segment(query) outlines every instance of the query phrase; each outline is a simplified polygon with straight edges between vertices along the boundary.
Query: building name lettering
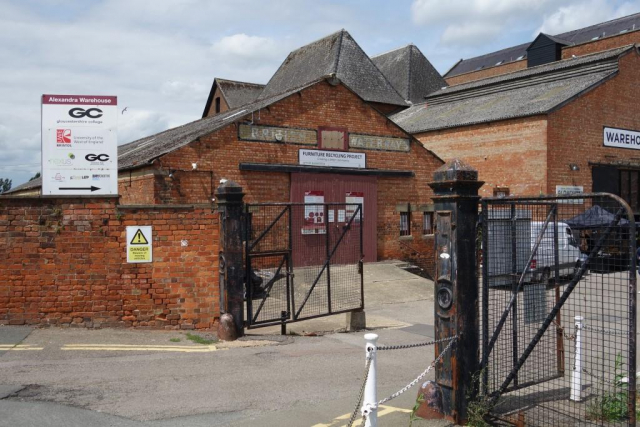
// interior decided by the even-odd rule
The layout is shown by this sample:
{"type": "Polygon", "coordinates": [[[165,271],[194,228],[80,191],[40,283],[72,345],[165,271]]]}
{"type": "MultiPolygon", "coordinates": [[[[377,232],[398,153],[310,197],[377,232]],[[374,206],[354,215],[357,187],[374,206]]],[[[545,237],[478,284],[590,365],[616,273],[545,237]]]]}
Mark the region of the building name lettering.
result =
{"type": "Polygon", "coordinates": [[[349,146],[353,148],[391,151],[410,152],[410,139],[392,137],[351,134],[349,136],[349,146]]]}
{"type": "Polygon", "coordinates": [[[604,131],[603,142],[604,146],[620,148],[640,149],[640,132],[622,129],[604,127],[604,131]]]}
{"type": "Polygon", "coordinates": [[[297,129],[276,127],[241,124],[239,127],[239,139],[244,140],[271,142],[292,143],[310,145],[317,145],[317,132],[312,130],[297,129]]]}

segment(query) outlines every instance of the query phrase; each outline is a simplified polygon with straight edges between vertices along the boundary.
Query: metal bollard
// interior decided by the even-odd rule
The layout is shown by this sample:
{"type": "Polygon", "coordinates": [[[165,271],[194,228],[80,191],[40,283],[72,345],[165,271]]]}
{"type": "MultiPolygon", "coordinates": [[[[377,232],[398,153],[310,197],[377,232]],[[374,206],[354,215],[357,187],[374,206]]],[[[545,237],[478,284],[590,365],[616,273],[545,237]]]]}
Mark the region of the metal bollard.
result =
{"type": "Polygon", "coordinates": [[[575,316],[575,359],[571,377],[571,387],[570,400],[578,402],[582,401],[582,387],[581,374],[582,368],[581,366],[582,362],[581,333],[584,318],[581,316],[575,316]]]}
{"type": "Polygon", "coordinates": [[[369,333],[364,335],[366,342],[365,352],[366,357],[371,357],[371,361],[365,387],[364,396],[362,407],[362,414],[367,416],[366,420],[365,427],[377,427],[377,410],[374,409],[377,402],[376,381],[376,352],[378,335],[373,333],[369,333]]]}

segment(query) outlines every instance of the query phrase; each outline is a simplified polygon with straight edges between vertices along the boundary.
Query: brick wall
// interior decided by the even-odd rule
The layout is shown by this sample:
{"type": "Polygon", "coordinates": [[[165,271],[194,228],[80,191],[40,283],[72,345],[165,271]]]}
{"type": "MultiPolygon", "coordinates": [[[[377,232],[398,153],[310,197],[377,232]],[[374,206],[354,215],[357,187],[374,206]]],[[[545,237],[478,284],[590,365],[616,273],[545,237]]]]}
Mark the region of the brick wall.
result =
{"type": "Polygon", "coordinates": [[[211,327],[219,312],[218,270],[218,215],[209,207],[188,207],[131,209],[117,205],[115,198],[7,198],[0,202],[0,324],[68,325],[89,327],[118,326],[188,329],[211,327]],[[126,262],[126,226],[151,225],[153,229],[153,263],[131,264],[126,262]]]}
{"type": "Polygon", "coordinates": [[[490,123],[429,132],[416,135],[418,139],[446,161],[456,158],[461,159],[479,171],[479,180],[486,182],[479,192],[483,196],[493,196],[493,192],[496,187],[510,187],[510,195],[538,195],[547,191],[547,122],[544,116],[507,120],[490,123]]]}
{"type": "Polygon", "coordinates": [[[211,104],[207,112],[207,116],[213,116],[217,114],[222,113],[230,109],[223,95],[218,86],[217,85],[213,96],[211,104]],[[220,109],[219,113],[216,113],[215,108],[215,100],[219,97],[220,99],[220,109]]]}
{"type": "Polygon", "coordinates": [[[500,65],[491,67],[476,71],[469,72],[446,78],[445,79],[447,83],[451,86],[487,78],[512,72],[528,68],[527,67],[527,59],[522,59],[524,60],[515,61],[500,65]]]}
{"type": "Polygon", "coordinates": [[[562,59],[566,59],[570,58],[574,55],[579,56],[633,44],[640,43],[640,30],[636,30],[628,33],[614,35],[600,39],[595,41],[591,41],[573,46],[567,46],[562,49],[562,59]]]}
{"type": "Polygon", "coordinates": [[[601,85],[555,112],[550,114],[548,120],[548,130],[549,145],[548,160],[549,192],[554,193],[556,185],[583,185],[585,192],[590,192],[592,187],[590,163],[621,163],[640,166],[640,150],[604,147],[603,142],[603,126],[640,131],[640,108],[636,100],[640,97],[640,88],[637,71],[640,66],[640,57],[635,50],[619,59],[619,74],[601,85]],[[570,171],[569,166],[570,162],[579,165],[580,171],[570,171]]]}

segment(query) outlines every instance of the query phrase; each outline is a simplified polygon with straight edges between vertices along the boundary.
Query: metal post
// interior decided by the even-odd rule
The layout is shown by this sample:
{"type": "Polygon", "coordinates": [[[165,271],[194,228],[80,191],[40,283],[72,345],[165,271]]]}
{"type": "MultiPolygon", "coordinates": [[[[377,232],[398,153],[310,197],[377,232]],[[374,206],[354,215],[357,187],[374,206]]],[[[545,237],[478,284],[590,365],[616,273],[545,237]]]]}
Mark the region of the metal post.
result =
{"type": "Polygon", "coordinates": [[[244,194],[241,186],[232,181],[226,181],[216,189],[216,198],[220,215],[220,253],[223,257],[225,262],[225,273],[223,286],[220,290],[222,304],[220,308],[221,314],[230,314],[233,318],[233,324],[235,328],[236,337],[244,336],[244,290],[245,272],[243,266],[243,211],[244,207],[243,200],[244,194]]]}
{"type": "Polygon", "coordinates": [[[363,413],[367,410],[367,415],[365,427],[377,427],[377,410],[370,411],[369,408],[374,408],[377,403],[376,378],[376,352],[378,335],[373,333],[369,333],[364,335],[366,342],[365,354],[366,359],[371,358],[364,394],[362,409],[363,413]]]}
{"type": "MultiPolygon", "coordinates": [[[[437,385],[441,387],[443,398],[443,417],[463,425],[467,418],[467,400],[475,391],[473,376],[479,371],[478,296],[478,286],[476,262],[476,228],[478,217],[478,190],[483,184],[478,178],[478,171],[458,160],[453,160],[434,172],[434,181],[428,185],[435,191],[436,233],[435,338],[439,339],[455,336],[459,337],[450,354],[445,356],[436,366],[435,376],[437,385]]],[[[445,349],[446,343],[435,346],[435,357],[445,349]]]]}
{"type": "Polygon", "coordinates": [[[570,400],[578,402],[582,401],[582,379],[581,381],[582,361],[581,332],[584,318],[581,316],[575,316],[575,359],[571,377],[571,387],[570,400]]]}

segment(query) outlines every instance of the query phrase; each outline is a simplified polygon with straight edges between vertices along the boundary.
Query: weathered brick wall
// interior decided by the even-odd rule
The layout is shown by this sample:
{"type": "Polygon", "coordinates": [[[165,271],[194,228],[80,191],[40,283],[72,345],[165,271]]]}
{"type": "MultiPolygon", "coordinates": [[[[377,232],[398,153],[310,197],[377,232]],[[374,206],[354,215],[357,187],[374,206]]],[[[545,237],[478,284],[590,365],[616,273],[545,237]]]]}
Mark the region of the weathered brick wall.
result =
{"type": "Polygon", "coordinates": [[[150,168],[144,168],[136,170],[124,171],[119,173],[118,186],[118,191],[120,198],[120,203],[125,204],[155,204],[155,183],[156,179],[154,175],[154,169],[150,168]]]}
{"type": "Polygon", "coordinates": [[[640,108],[637,102],[640,96],[640,88],[637,69],[640,65],[640,57],[636,50],[619,59],[619,74],[586,94],[548,116],[549,132],[548,173],[549,179],[548,188],[550,193],[554,193],[557,185],[583,185],[585,193],[592,191],[592,163],[614,164],[621,163],[640,167],[640,151],[620,148],[604,147],[603,142],[603,126],[640,131],[640,108]],[[572,172],[568,166],[572,163],[577,164],[581,170],[572,172]]]}
{"type": "Polygon", "coordinates": [[[209,207],[188,207],[131,209],[116,205],[116,198],[56,198],[3,198],[0,203],[0,324],[68,325],[89,327],[124,326],[194,329],[211,327],[219,313],[218,254],[218,214],[209,207]],[[153,263],[126,263],[126,226],[151,225],[153,229],[153,263]]]}
{"type": "MultiPolygon", "coordinates": [[[[245,202],[290,202],[290,173],[272,173],[238,170],[238,164],[244,162],[297,164],[299,148],[318,148],[291,144],[244,141],[238,139],[238,131],[235,125],[231,125],[160,158],[159,163],[163,171],[171,169],[186,171],[179,175],[180,187],[191,189],[169,199],[158,198],[158,203],[201,203],[210,199],[210,188],[207,183],[207,174],[211,172],[211,179],[215,188],[221,178],[234,180],[241,185],[247,194],[245,202]],[[197,173],[191,172],[191,162],[197,162],[197,173]]],[[[253,115],[254,124],[309,129],[316,129],[322,126],[345,127],[349,132],[407,138],[406,134],[392,122],[374,110],[345,87],[321,83],[289,97],[253,115]]],[[[382,259],[404,257],[399,240],[399,213],[395,211],[396,203],[429,204],[433,193],[428,185],[435,169],[442,165],[442,161],[417,143],[412,141],[410,153],[354,149],[350,151],[366,152],[367,168],[413,170],[417,176],[410,178],[394,178],[378,177],[378,257],[382,259]]],[[[423,249],[428,256],[433,253],[433,246],[428,238],[423,249]]],[[[421,231],[415,234],[415,246],[421,246],[422,240],[421,231]]],[[[168,176],[159,174],[158,179],[169,180],[168,176]]]]}
{"type": "Polygon", "coordinates": [[[573,55],[580,56],[588,54],[633,44],[640,43],[640,30],[636,30],[631,32],[615,35],[594,41],[591,41],[573,46],[564,47],[561,54],[563,59],[571,58],[573,55]]]}
{"type": "Polygon", "coordinates": [[[547,122],[545,116],[537,116],[528,118],[515,119],[483,124],[429,132],[416,135],[418,139],[446,161],[456,158],[463,160],[479,171],[479,180],[486,182],[480,190],[481,196],[493,196],[493,190],[497,187],[509,187],[512,195],[538,195],[547,191],[547,122]]]}
{"type": "Polygon", "coordinates": [[[516,61],[504,64],[462,74],[446,78],[445,79],[447,83],[451,86],[487,78],[520,70],[527,68],[527,59],[516,61]]]}
{"type": "Polygon", "coordinates": [[[207,113],[207,116],[212,116],[226,111],[229,110],[228,104],[227,104],[225,99],[221,92],[219,87],[216,87],[216,89],[213,96],[211,104],[207,113]],[[220,109],[219,113],[216,113],[215,108],[215,101],[217,97],[220,97],[220,109]]]}

